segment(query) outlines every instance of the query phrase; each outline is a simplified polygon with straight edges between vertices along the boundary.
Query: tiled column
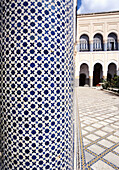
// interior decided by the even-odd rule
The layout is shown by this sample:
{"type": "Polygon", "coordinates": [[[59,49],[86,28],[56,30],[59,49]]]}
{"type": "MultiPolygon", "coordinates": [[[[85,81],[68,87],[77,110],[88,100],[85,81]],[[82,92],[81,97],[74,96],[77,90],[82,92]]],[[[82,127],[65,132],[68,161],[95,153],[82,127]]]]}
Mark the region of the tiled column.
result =
{"type": "Polygon", "coordinates": [[[73,165],[73,145],[72,110],[73,66],[73,0],[67,1],[63,0],[51,1],[45,0],[1,0],[0,3],[2,13],[1,28],[1,56],[0,60],[1,66],[1,92],[2,96],[1,107],[1,122],[0,126],[1,132],[1,142],[2,162],[0,169],[5,170],[48,170],[46,169],[53,170],[64,169],[71,170],[73,165]]]}

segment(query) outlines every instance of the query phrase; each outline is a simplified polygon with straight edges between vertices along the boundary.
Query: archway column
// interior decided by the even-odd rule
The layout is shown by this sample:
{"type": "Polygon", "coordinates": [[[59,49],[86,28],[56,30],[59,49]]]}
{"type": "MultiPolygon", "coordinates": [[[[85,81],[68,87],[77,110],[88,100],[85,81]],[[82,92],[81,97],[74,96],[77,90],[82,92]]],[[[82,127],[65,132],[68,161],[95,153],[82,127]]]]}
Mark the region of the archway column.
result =
{"type": "Polygon", "coordinates": [[[91,40],[90,43],[90,50],[92,53],[93,49],[93,40],[91,40]]]}
{"type": "Polygon", "coordinates": [[[94,65],[90,66],[89,75],[89,86],[92,87],[93,87],[93,66],[94,65]]]}
{"type": "Polygon", "coordinates": [[[80,43],[81,42],[77,41],[77,52],[80,52],[80,43]]]}
{"type": "Polygon", "coordinates": [[[103,75],[103,80],[107,80],[107,75],[105,75],[104,77],[103,75]]]}
{"type": "Polygon", "coordinates": [[[119,40],[116,42],[118,43],[117,46],[118,49],[116,50],[119,50],[119,40]]]}
{"type": "Polygon", "coordinates": [[[107,69],[106,65],[104,65],[103,72],[103,80],[107,81],[105,80],[107,80],[107,76],[108,68],[107,69]]]}
{"type": "Polygon", "coordinates": [[[104,46],[104,51],[107,51],[107,40],[104,40],[103,44],[104,46]]]}
{"type": "Polygon", "coordinates": [[[119,77],[119,66],[117,70],[117,74],[119,77]]]}
{"type": "Polygon", "coordinates": [[[89,83],[90,87],[93,87],[93,76],[89,76],[89,83]]]}

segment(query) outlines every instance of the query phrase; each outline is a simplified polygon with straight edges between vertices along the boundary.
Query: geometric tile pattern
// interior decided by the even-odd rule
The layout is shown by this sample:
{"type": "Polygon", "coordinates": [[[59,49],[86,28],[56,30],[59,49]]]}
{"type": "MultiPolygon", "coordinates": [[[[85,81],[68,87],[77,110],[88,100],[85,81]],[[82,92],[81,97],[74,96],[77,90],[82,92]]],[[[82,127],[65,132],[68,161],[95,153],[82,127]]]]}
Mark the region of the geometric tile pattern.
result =
{"type": "Polygon", "coordinates": [[[106,170],[119,169],[119,123],[118,125],[119,119],[119,96],[113,95],[109,93],[91,88],[79,87],[76,90],[77,94],[78,112],[79,116],[80,132],[80,157],[81,169],[83,170],[87,169],[102,170],[102,169],[106,170]]]}
{"type": "Polygon", "coordinates": [[[73,0],[68,1],[66,0],[10,0],[1,0],[0,2],[1,18],[0,24],[1,54],[0,61],[1,77],[0,92],[2,97],[0,101],[1,107],[1,117],[0,121],[1,127],[1,142],[0,142],[2,158],[1,169],[6,170],[12,169],[13,170],[43,170],[50,169],[54,170],[65,169],[72,169],[73,163],[73,137],[72,118],[73,70],[73,0]]]}

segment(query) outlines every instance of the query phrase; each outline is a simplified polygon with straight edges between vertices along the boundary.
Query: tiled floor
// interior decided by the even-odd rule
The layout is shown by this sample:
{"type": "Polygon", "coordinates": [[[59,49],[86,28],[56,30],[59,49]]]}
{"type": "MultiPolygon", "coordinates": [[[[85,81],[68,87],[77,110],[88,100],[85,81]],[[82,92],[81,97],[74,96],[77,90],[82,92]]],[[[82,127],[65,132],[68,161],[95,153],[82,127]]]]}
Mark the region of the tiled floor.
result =
{"type": "Polygon", "coordinates": [[[101,90],[94,89],[86,87],[78,87],[77,89],[76,87],[77,95],[78,108],[79,114],[80,134],[80,153],[81,169],[83,170],[87,169],[96,170],[110,170],[117,169],[119,170],[119,96],[105,92],[101,90]]]}

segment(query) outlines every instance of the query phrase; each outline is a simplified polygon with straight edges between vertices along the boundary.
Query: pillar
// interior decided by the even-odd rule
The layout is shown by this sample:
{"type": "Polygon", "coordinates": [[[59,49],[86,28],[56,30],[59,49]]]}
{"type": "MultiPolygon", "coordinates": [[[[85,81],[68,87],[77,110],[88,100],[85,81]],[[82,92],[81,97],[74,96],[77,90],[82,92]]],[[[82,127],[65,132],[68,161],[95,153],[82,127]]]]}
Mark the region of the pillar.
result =
{"type": "Polygon", "coordinates": [[[104,47],[104,51],[107,51],[107,41],[104,41],[103,43],[104,47]]]}
{"type": "Polygon", "coordinates": [[[117,75],[119,76],[119,68],[117,71],[117,75]]]}
{"type": "Polygon", "coordinates": [[[90,41],[90,50],[92,53],[93,49],[93,41],[94,40],[90,41]]]}
{"type": "Polygon", "coordinates": [[[75,78],[75,87],[79,87],[79,82],[80,78],[81,77],[77,76],[75,78]]]}
{"type": "Polygon", "coordinates": [[[80,44],[81,43],[77,42],[77,52],[80,52],[80,44]]]}
{"type": "Polygon", "coordinates": [[[89,81],[90,87],[93,87],[93,76],[89,76],[89,81]]]}
{"type": "Polygon", "coordinates": [[[107,78],[107,75],[105,75],[104,77],[103,75],[103,80],[105,80],[106,82],[107,78]]]}
{"type": "Polygon", "coordinates": [[[119,40],[116,42],[118,43],[117,46],[117,50],[119,50],[119,40]]]}
{"type": "Polygon", "coordinates": [[[0,169],[9,170],[7,169],[17,170],[27,170],[66,169],[73,169],[73,138],[72,113],[73,65],[73,0],[68,1],[60,0],[56,1],[52,0],[48,1],[40,0],[1,0],[0,4],[2,13],[1,30],[0,34],[1,38],[1,52],[2,54],[0,59],[1,67],[1,91],[2,97],[1,106],[1,117],[0,121],[1,137],[1,158],[0,169]]]}

